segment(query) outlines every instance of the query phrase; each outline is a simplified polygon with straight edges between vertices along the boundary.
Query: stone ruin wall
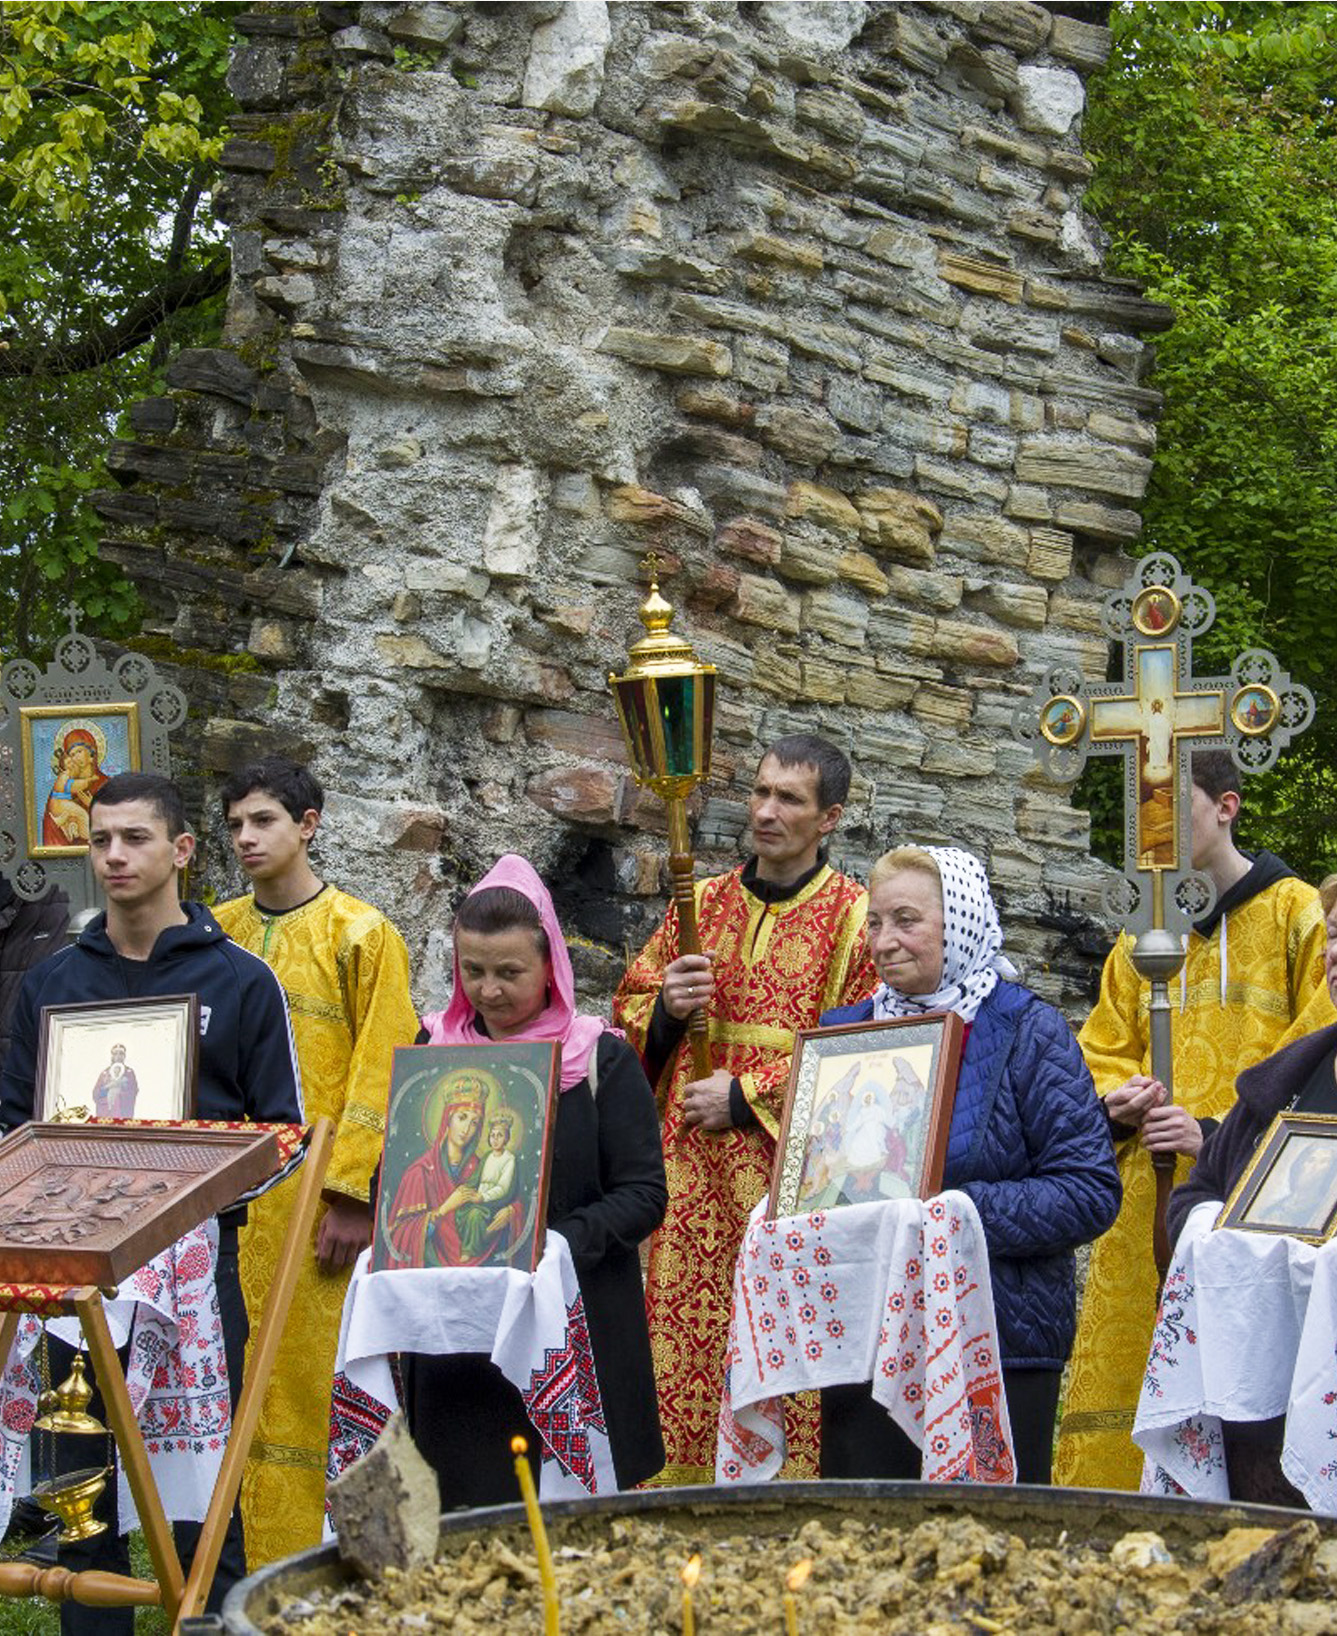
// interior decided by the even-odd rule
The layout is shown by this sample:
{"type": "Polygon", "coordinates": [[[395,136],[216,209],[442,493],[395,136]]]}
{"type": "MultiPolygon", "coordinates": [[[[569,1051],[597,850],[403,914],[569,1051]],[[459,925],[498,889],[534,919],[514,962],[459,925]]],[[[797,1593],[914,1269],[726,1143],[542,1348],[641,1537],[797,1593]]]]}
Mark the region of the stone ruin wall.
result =
{"type": "Polygon", "coordinates": [[[585,989],[602,999],[666,903],[662,812],[627,774],[605,678],[638,633],[639,560],[653,546],[682,632],[722,676],[714,780],[697,804],[698,857],[713,872],[742,855],[748,786],[760,745],[786,730],[817,729],[851,749],[857,775],[833,857],[856,874],[897,840],[959,841],[983,856],[1000,895],[1009,946],[1035,987],[1080,1015],[1105,941],[1086,815],[1039,778],[1010,721],[1044,664],[1063,659],[1104,676],[1099,599],[1122,579],[1155,444],[1143,341],[1169,314],[1105,278],[1081,204],[1083,77],[1104,59],[1109,35],[1083,18],[1028,3],[862,4],[269,5],[242,16],[230,82],[239,101],[219,209],[232,234],[234,270],[224,347],[179,354],[166,396],[138,404],[110,462],[121,488],[99,497],[111,554],[135,578],[150,608],[144,643],[191,693],[193,719],[178,753],[207,836],[205,881],[222,895],[241,888],[213,801],[220,773],[270,746],[311,758],[330,792],[320,867],[391,913],[409,940],[420,1002],[441,1001],[449,977],[448,917],[462,890],[506,848],[526,852],[555,887],[585,989]]]}

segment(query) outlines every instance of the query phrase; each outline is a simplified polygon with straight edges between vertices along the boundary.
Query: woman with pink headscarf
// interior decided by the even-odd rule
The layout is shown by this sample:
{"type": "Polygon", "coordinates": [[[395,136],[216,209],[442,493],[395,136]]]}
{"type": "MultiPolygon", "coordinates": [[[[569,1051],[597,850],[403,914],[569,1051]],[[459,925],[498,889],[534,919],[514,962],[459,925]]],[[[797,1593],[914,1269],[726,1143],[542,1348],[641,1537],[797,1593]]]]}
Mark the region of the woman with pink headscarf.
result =
{"type": "MultiPolygon", "coordinates": [[[[664,1459],[638,1249],[663,1218],[667,1196],[657,1109],[638,1057],[622,1036],[598,1018],[576,1012],[573,970],[550,895],[530,863],[508,854],[475,886],[457,913],[454,929],[454,988],[446,1010],[425,1016],[420,1043],[454,1044],[509,1040],[552,1041],[561,1045],[561,1088],[555,1121],[546,1224],[567,1239],[580,1285],[618,1485],[627,1489],[657,1473],[664,1459]]],[[[485,1354],[406,1358],[405,1401],[414,1441],[438,1474],[444,1507],[505,1503],[515,1499],[511,1436],[526,1435],[535,1464],[541,1444],[517,1391],[485,1354]]]]}

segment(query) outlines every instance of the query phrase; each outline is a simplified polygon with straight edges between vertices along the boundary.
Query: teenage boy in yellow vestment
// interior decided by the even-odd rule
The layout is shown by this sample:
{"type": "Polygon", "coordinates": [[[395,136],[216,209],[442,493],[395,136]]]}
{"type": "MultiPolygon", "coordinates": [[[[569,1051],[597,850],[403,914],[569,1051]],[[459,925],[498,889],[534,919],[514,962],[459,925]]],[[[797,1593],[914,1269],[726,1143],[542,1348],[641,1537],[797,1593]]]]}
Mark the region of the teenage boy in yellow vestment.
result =
{"type": "Polygon", "coordinates": [[[1092,1249],[1054,1466],[1054,1482],[1067,1486],[1138,1489],[1143,1455],[1130,1437],[1157,1310],[1152,1246],[1155,1186],[1150,1154],[1159,1151],[1181,1155],[1175,1179],[1182,1183],[1208,1132],[1234,1105],[1236,1076],[1290,1041],[1336,1019],[1322,975],[1326,928],[1316,892],[1269,851],[1251,858],[1237,849],[1232,830],[1240,804],[1240,776],[1225,751],[1197,752],[1192,761],[1192,863],[1212,877],[1218,894],[1214,910],[1191,930],[1183,975],[1171,985],[1175,1102],[1167,1104],[1164,1086],[1150,1075],[1149,986],[1139,978],[1131,962],[1131,939],[1121,935],[1104,967],[1099,1000],[1078,1037],[1110,1119],[1124,1192],[1119,1219],[1092,1249]]]}
{"type": "MultiPolygon", "coordinates": [[[[237,943],[268,961],[287,994],[309,1116],[328,1115],[336,1125],[335,1141],[312,1243],[304,1261],[277,1364],[267,1393],[240,1497],[251,1569],[321,1540],[331,1387],[343,1299],[353,1263],[371,1238],[370,1179],[380,1157],[393,1048],[413,1043],[420,1025],[410,996],[408,957],[400,935],[380,911],[321,881],[311,867],[307,851],[320,821],[324,792],[307,768],[275,756],[241,770],[224,784],[220,797],[235,852],[254,892],[216,908],[217,921],[237,943]]],[[[260,1312],[287,1226],[290,1181],[253,1203],[240,1241],[242,1282],[250,1310],[260,1312]]]]}
{"type": "MultiPolygon", "coordinates": [[[[642,1054],[661,1106],[669,1202],[665,1219],[652,1240],[646,1295],[667,1462],[656,1484],[712,1482],[734,1264],[750,1211],[767,1190],[796,1030],[816,1026],[822,1011],[867,997],[878,984],[864,940],[867,892],[827,864],[823,845],[840,820],[852,770],[837,747],[811,735],[792,735],[773,744],[760,763],[749,804],[755,854],[738,870],[697,884],[697,907],[702,955],[680,955],[675,907],[629,968],[614,1000],[614,1015],[642,1054]],[[713,1073],[697,1081],[685,1041],[686,1019],[698,1004],[709,1010],[713,1073]]],[[[806,1397],[786,1404],[787,1440],[794,1476],[817,1476],[818,1414],[806,1397]]]]}

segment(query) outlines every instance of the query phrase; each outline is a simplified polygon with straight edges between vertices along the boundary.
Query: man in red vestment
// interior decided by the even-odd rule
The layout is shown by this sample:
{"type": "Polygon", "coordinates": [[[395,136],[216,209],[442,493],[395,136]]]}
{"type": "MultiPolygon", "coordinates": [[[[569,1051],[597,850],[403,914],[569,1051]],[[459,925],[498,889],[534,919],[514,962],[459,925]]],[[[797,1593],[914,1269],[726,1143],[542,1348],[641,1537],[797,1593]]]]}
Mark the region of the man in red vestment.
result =
{"type": "MultiPolygon", "coordinates": [[[[641,1051],[661,1107],[670,1206],[651,1243],[647,1301],[668,1462],[657,1483],[712,1482],[734,1263],[750,1211],[767,1190],[787,1083],[795,1030],[816,1026],[823,1010],[864,998],[878,985],[863,936],[867,898],[863,887],[828,867],[823,844],[841,819],[851,766],[839,749],[814,735],[794,735],[775,742],[761,760],[749,804],[755,854],[742,867],[696,886],[701,956],[679,955],[676,907],[629,968],[614,1000],[615,1017],[641,1051]],[[712,1073],[697,1081],[685,1041],[686,1019],[697,1005],[709,1011],[712,1073]]],[[[817,1476],[816,1406],[796,1399],[787,1406],[788,1475],[817,1476]]]]}

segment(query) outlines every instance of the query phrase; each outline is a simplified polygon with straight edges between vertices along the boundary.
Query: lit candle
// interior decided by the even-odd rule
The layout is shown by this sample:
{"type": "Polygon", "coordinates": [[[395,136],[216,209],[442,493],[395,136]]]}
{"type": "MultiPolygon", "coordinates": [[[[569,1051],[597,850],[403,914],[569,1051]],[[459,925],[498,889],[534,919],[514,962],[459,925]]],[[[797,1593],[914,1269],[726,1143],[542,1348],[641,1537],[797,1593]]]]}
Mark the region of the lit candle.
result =
{"type": "Polygon", "coordinates": [[[804,1559],[791,1568],[786,1578],[786,1593],[783,1600],[786,1625],[786,1636],[799,1636],[799,1631],[795,1593],[802,1588],[810,1574],[813,1564],[811,1559],[804,1559]]]}
{"type": "Polygon", "coordinates": [[[694,1554],[681,1569],[681,1577],[683,1585],[683,1636],[695,1636],[695,1629],[692,1599],[692,1591],[699,1579],[701,1568],[701,1558],[699,1554],[694,1554]]]}
{"type": "Polygon", "coordinates": [[[559,1636],[559,1607],[554,1565],[527,1455],[527,1441],[522,1435],[511,1440],[511,1451],[516,1456],[515,1467],[539,1566],[543,1591],[545,1636],[559,1636]]]}

